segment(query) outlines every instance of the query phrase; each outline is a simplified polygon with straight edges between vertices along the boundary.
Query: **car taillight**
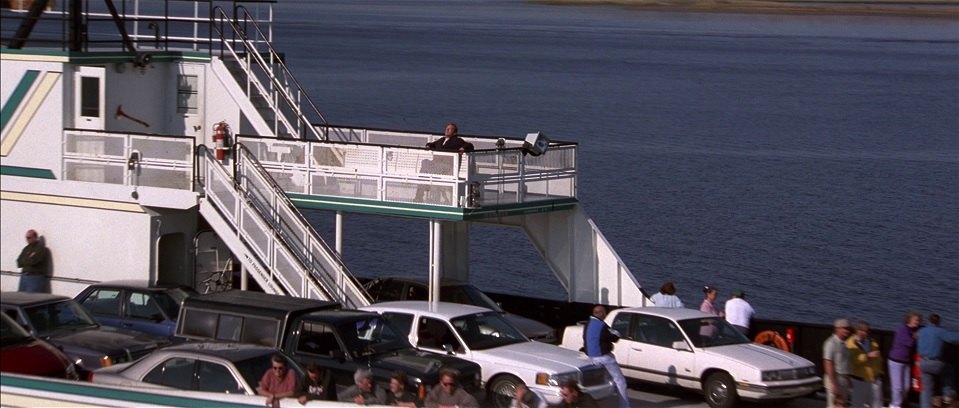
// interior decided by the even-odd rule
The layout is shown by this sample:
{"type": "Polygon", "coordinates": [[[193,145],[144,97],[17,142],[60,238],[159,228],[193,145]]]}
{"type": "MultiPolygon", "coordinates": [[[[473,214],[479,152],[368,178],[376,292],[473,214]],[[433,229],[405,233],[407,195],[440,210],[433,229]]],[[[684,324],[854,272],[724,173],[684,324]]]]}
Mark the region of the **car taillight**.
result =
{"type": "Polygon", "coordinates": [[[104,356],[100,358],[101,367],[108,367],[112,365],[113,364],[113,360],[108,356],[104,356]]]}
{"type": "Polygon", "coordinates": [[[86,377],[86,381],[92,383],[94,379],[94,372],[91,371],[90,373],[89,371],[86,377]]]}
{"type": "Polygon", "coordinates": [[[421,383],[418,388],[418,397],[420,401],[424,401],[426,394],[426,385],[421,383]]]}

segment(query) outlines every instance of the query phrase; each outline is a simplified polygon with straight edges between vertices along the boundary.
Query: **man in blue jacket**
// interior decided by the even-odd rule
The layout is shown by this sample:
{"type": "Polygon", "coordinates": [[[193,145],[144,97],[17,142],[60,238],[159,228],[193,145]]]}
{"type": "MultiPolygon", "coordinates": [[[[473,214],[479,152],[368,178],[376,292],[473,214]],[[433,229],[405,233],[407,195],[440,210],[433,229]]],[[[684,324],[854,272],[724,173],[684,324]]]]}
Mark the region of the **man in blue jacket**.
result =
{"type": "Polygon", "coordinates": [[[614,343],[619,341],[619,333],[609,327],[604,320],[607,314],[606,308],[602,305],[595,305],[592,314],[583,332],[584,350],[588,356],[594,363],[602,365],[608,370],[613,379],[619,393],[620,407],[624,408],[629,407],[626,382],[625,378],[612,352],[614,343]]]}
{"type": "Polygon", "coordinates": [[[920,407],[925,408],[931,408],[936,383],[942,384],[943,396],[943,406],[949,406],[950,402],[956,398],[956,392],[953,387],[954,379],[954,369],[948,362],[943,359],[943,350],[945,343],[959,344],[959,333],[948,331],[939,327],[940,319],[939,314],[931,314],[928,320],[930,324],[918,330],[917,345],[917,351],[920,357],[919,363],[923,387],[920,396],[920,407]]]}

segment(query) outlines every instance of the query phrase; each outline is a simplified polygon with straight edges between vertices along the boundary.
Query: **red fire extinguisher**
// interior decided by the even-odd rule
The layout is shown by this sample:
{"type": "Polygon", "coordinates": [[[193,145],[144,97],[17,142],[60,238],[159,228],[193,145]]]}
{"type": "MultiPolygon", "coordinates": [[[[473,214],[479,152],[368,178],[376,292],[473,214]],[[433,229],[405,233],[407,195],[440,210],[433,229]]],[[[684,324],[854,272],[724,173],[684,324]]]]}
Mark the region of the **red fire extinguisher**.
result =
{"type": "Polygon", "coordinates": [[[227,139],[229,136],[229,127],[225,120],[217,123],[213,126],[214,132],[213,138],[215,145],[215,153],[216,159],[221,161],[225,160],[227,150],[229,149],[227,145],[227,139]]]}

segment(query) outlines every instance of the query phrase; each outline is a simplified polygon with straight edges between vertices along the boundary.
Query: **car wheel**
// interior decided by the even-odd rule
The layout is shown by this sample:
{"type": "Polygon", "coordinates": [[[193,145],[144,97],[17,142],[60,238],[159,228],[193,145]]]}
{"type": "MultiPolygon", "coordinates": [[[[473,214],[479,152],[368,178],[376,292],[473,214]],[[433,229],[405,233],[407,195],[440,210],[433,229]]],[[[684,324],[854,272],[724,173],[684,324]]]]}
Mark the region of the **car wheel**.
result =
{"type": "Polygon", "coordinates": [[[503,375],[496,378],[490,385],[488,389],[488,398],[492,407],[509,407],[516,389],[519,385],[523,385],[523,382],[517,377],[510,375],[503,375]]]}
{"type": "Polygon", "coordinates": [[[735,407],[738,400],[738,395],[732,378],[726,372],[719,372],[708,375],[706,381],[703,386],[703,390],[706,403],[713,408],[728,408],[735,407]]]}

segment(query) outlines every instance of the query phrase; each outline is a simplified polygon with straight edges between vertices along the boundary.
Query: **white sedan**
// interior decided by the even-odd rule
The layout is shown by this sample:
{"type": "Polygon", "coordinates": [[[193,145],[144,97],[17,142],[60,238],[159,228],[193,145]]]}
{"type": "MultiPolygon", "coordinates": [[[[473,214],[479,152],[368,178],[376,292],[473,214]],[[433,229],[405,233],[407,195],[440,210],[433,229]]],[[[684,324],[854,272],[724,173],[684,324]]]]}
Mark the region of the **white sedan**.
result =
{"type": "MultiPolygon", "coordinates": [[[[808,395],[820,389],[822,382],[813,363],[797,355],[772,347],[751,342],[722,318],[691,309],[650,307],[620,309],[610,312],[606,319],[607,324],[620,333],[621,338],[612,351],[627,378],[653,383],[674,385],[703,392],[706,402],[712,407],[736,407],[739,398],[754,400],[784,400],[808,395]]],[[[561,346],[578,351],[582,346],[582,325],[566,327],[561,346]]]]}
{"type": "Polygon", "coordinates": [[[469,305],[441,302],[433,304],[423,301],[400,301],[374,304],[360,309],[382,313],[398,330],[408,334],[411,343],[422,350],[453,355],[481,364],[484,383],[489,395],[488,402],[495,406],[507,406],[516,387],[522,383],[541,396],[550,404],[557,404],[561,401],[560,386],[570,380],[575,380],[597,401],[614,396],[614,387],[605,368],[594,364],[582,354],[553,345],[531,341],[505,319],[500,312],[469,305]]]}

